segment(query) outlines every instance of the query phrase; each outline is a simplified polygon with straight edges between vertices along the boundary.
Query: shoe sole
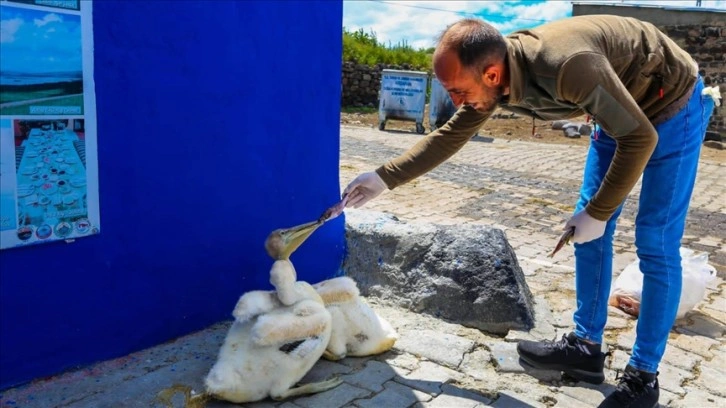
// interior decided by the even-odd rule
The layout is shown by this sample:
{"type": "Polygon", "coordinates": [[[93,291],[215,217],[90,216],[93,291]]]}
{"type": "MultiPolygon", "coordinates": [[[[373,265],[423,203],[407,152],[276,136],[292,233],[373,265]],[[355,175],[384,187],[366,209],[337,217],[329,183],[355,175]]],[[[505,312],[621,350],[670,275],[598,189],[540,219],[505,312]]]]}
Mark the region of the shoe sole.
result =
{"type": "Polygon", "coordinates": [[[525,364],[533,368],[538,369],[561,371],[578,380],[593,384],[602,384],[605,379],[604,372],[597,372],[575,369],[567,365],[555,364],[545,364],[534,362],[520,355],[520,362],[525,364]]]}

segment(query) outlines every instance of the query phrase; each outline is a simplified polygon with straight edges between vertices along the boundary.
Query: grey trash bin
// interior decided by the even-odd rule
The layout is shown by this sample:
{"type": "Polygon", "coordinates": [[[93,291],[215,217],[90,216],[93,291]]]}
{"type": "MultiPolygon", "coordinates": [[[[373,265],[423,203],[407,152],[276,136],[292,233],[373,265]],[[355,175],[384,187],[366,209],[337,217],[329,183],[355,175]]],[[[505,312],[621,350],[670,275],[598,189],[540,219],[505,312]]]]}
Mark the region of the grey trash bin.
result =
{"type": "Polygon", "coordinates": [[[442,126],[453,116],[457,109],[448,93],[437,78],[433,77],[431,81],[431,92],[429,110],[429,120],[431,131],[442,126]]]}
{"type": "MultiPolygon", "coordinates": [[[[431,81],[431,93],[429,105],[429,118],[430,130],[433,131],[447,123],[451,119],[458,109],[454,104],[449,94],[436,77],[433,77],[431,81]]],[[[473,136],[478,136],[478,132],[473,136]]]]}
{"type": "Polygon", "coordinates": [[[384,130],[387,119],[416,121],[416,132],[422,135],[425,131],[423,124],[426,95],[428,84],[428,76],[427,72],[383,69],[381,77],[379,111],[379,130],[384,130]]]}

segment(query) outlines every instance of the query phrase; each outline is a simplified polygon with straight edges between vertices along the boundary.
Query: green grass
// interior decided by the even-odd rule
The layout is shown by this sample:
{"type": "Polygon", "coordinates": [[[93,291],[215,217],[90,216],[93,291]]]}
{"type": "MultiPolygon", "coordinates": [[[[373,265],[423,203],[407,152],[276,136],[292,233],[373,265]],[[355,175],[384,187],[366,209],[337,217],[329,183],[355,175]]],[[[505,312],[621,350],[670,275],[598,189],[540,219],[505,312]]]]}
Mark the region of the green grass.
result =
{"type": "Polygon", "coordinates": [[[60,96],[64,94],[64,91],[61,89],[50,89],[50,90],[26,92],[22,91],[13,91],[3,92],[0,96],[0,104],[4,103],[21,101],[35,99],[39,99],[49,97],[60,96]]]}
{"type": "Polygon", "coordinates": [[[414,69],[426,71],[431,71],[431,57],[434,49],[415,49],[405,42],[401,42],[394,45],[389,43],[388,45],[379,42],[374,32],[367,33],[361,29],[354,32],[349,31],[343,28],[343,61],[353,61],[357,63],[366,65],[387,64],[399,65],[408,64],[414,69]]]}
{"type": "MultiPolygon", "coordinates": [[[[46,106],[80,106],[81,110],[80,114],[84,114],[83,102],[83,95],[74,95],[49,101],[37,102],[24,104],[10,107],[0,108],[0,114],[5,115],[29,115],[29,108],[31,105],[46,106]]],[[[37,97],[39,93],[35,92],[32,96],[37,97]]]]}

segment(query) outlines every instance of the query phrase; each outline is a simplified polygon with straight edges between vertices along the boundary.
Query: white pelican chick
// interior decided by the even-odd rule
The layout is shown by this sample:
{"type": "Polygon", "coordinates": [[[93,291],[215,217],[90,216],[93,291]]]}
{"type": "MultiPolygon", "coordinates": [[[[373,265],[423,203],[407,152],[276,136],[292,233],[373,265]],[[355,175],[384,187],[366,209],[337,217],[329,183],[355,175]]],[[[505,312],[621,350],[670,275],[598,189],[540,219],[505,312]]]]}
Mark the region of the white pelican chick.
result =
{"type": "Polygon", "coordinates": [[[250,291],[240,298],[233,312],[235,319],[219,352],[218,358],[205,379],[205,393],[191,397],[188,388],[173,387],[159,394],[162,401],[169,401],[175,391],[184,391],[187,397],[187,407],[203,406],[206,401],[212,398],[238,403],[258,401],[269,397],[278,401],[294,396],[315,393],[331,389],[343,381],[336,378],[325,381],[295,386],[320,358],[329,342],[332,331],[332,319],[320,296],[312,286],[305,282],[296,282],[296,272],[288,257],[322,224],[315,222],[295,227],[273,231],[268,237],[265,244],[268,254],[275,259],[270,272],[270,281],[276,291],[250,291]]]}
{"type": "Polygon", "coordinates": [[[348,277],[339,277],[320,282],[313,286],[321,296],[332,317],[333,323],[331,338],[323,357],[329,360],[339,360],[348,356],[354,356],[359,357],[379,354],[391,349],[398,338],[398,334],[388,321],[378,315],[359,295],[359,290],[354,280],[348,277]]]}

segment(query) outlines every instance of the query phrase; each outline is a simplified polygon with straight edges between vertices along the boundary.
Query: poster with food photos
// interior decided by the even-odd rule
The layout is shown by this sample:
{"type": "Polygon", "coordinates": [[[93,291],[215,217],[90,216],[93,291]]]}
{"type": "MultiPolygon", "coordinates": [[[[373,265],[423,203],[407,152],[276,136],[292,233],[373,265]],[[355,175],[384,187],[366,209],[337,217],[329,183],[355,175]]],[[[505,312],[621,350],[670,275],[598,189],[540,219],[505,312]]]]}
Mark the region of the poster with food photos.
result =
{"type": "Polygon", "coordinates": [[[93,76],[93,49],[92,0],[0,0],[0,250],[53,242],[72,242],[76,239],[96,234],[100,232],[95,95],[93,76]]]}

